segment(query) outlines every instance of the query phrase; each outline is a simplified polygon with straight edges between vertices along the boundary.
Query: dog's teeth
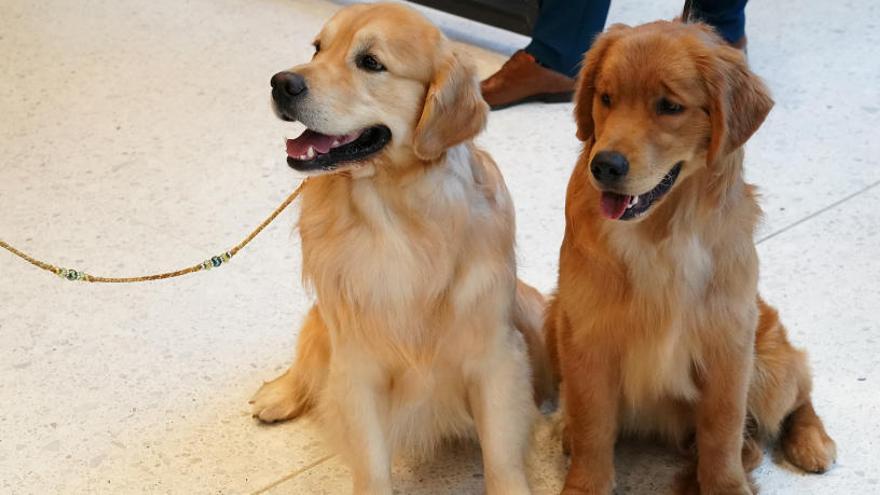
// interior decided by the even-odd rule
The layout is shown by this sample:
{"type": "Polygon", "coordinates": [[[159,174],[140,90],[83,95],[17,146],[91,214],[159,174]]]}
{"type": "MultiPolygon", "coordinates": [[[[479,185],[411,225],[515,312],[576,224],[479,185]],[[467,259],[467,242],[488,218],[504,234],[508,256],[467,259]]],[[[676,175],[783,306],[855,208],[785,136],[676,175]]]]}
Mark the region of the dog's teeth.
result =
{"type": "Polygon", "coordinates": [[[340,145],[340,141],[338,138],[336,140],[335,138],[331,144],[331,147],[337,147],[340,145]]]}
{"type": "Polygon", "coordinates": [[[310,160],[315,157],[315,152],[314,148],[310,146],[305,156],[307,158],[306,159],[310,160]]]}

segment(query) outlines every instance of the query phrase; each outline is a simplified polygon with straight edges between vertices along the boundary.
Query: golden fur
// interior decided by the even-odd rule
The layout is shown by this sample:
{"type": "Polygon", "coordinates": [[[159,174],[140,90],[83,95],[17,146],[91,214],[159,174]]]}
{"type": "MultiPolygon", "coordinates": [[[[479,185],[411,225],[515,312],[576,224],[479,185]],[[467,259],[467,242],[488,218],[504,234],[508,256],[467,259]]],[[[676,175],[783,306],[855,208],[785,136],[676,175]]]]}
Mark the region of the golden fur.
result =
{"type": "Polygon", "coordinates": [[[307,78],[311,105],[302,110],[304,124],[327,133],[344,133],[381,122],[392,131],[392,141],[380,152],[335,174],[312,177],[303,192],[299,229],[302,240],[303,276],[318,298],[302,326],[295,363],[287,373],[263,385],[252,401],[254,415],[266,422],[285,420],[313,410],[323,432],[351,469],[355,493],[391,493],[390,462],[395,446],[428,454],[442,438],[470,436],[475,429],[481,444],[489,494],[529,493],[523,462],[536,409],[528,389],[539,395],[552,385],[540,333],[545,300],[537,291],[517,281],[514,252],[514,209],[503,179],[491,157],[470,142],[483,128],[488,115],[471,66],[454,52],[439,30],[414,11],[398,4],[357,5],[340,10],[319,33],[320,50],[311,62],[291,69],[307,78]],[[362,71],[351,60],[361,50],[369,50],[388,70],[379,74],[362,71]]]}
{"type": "Polygon", "coordinates": [[[585,59],[575,100],[579,138],[586,142],[567,189],[565,234],[560,253],[558,292],[549,307],[545,330],[552,362],[561,378],[567,445],[572,457],[564,494],[608,494],[614,485],[613,450],[618,434],[657,435],[681,447],[695,443],[697,458],[692,478],[685,479],[681,489],[702,494],[752,494],[746,473],[760,462],[760,440],[779,437],[787,460],[809,472],[822,472],[832,466],[835,449],[810,401],[811,380],[805,354],[791,346],[776,313],[757,295],[758,263],[753,237],[761,213],[752,187],[744,182],[742,145],[756,131],[773,105],[764,84],[748,68],[742,53],[724,44],[708,27],[661,21],[633,28],[617,25],[599,37],[585,59]],[[589,172],[592,158],[602,150],[614,150],[628,157],[629,171],[617,192],[636,196],[652,189],[679,162],[682,169],[671,190],[642,216],[629,221],[604,219],[600,210],[602,187],[589,172]],[[661,112],[658,103],[663,98],[681,106],[680,111],[661,112]]]}

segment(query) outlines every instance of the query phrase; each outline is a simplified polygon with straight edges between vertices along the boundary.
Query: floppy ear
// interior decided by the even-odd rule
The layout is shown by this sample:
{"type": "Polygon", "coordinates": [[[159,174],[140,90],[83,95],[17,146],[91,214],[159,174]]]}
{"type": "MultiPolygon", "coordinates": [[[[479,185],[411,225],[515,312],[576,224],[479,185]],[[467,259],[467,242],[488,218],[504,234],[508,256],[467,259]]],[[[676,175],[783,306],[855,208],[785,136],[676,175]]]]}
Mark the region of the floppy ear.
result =
{"type": "Polygon", "coordinates": [[[724,44],[717,46],[709,57],[703,58],[700,67],[707,85],[710,101],[708,110],[711,122],[711,137],[707,155],[707,163],[711,165],[716,159],[729,153],[742,146],[758,129],[772,108],[774,103],[765,84],[747,66],[744,55],[738,50],[724,44]]]}
{"type": "Polygon", "coordinates": [[[580,141],[587,141],[593,136],[594,128],[592,113],[595,90],[595,79],[606,53],[613,42],[617,38],[629,27],[623,24],[614,24],[596,38],[591,47],[586,53],[577,79],[576,90],[574,99],[575,103],[574,114],[577,127],[577,136],[580,141]]]}
{"type": "Polygon", "coordinates": [[[451,52],[435,69],[434,78],[429,87],[422,112],[414,132],[413,149],[417,157],[424,160],[433,160],[442,155],[445,150],[457,144],[473,138],[485,127],[489,109],[481,94],[474,70],[469,63],[459,58],[457,54],[451,52]]]}

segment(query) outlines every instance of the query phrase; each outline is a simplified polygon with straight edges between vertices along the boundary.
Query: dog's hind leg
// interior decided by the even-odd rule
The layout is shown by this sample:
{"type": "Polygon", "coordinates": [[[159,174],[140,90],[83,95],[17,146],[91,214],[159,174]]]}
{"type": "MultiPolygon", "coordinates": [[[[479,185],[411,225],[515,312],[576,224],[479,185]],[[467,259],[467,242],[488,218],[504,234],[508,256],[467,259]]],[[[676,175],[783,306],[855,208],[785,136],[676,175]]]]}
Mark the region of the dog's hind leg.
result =
{"type": "Polygon", "coordinates": [[[811,400],[807,398],[787,419],[783,427],[783,433],[781,444],[786,457],[791,463],[808,472],[815,473],[822,473],[830,469],[836,458],[836,444],[827,433],[821,420],[814,410],[811,400]]]}
{"type": "Polygon", "coordinates": [[[810,371],[805,353],[793,347],[787,339],[786,330],[779,320],[777,311],[758,298],[760,316],[756,339],[756,353],[755,368],[749,394],[749,412],[756,421],[760,432],[772,437],[779,437],[782,449],[789,462],[808,472],[820,473],[829,470],[836,457],[836,447],[814,409],[810,397],[812,384],[810,371]]]}
{"type": "Polygon", "coordinates": [[[297,355],[294,363],[285,373],[271,381],[264,383],[251,400],[253,417],[269,423],[291,419],[303,414],[312,408],[320,390],[324,387],[330,354],[329,335],[316,306],[313,306],[305,320],[298,339],[297,355]]]}

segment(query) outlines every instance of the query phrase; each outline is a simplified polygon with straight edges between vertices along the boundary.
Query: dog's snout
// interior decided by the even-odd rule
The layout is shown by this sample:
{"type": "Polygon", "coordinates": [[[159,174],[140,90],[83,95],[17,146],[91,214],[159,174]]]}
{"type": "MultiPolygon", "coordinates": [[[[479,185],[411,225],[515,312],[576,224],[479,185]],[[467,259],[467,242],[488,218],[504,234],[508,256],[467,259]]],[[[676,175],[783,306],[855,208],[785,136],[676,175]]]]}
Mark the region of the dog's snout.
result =
{"type": "Polygon", "coordinates": [[[273,94],[281,93],[287,97],[296,97],[306,92],[308,88],[304,77],[294,72],[284,71],[276,74],[272,77],[270,83],[273,90],[273,94]]]}
{"type": "Polygon", "coordinates": [[[590,168],[593,175],[600,184],[608,185],[612,185],[617,183],[626,176],[629,170],[629,163],[626,157],[621,153],[614,151],[601,151],[596,154],[591,162],[590,168]]]}

